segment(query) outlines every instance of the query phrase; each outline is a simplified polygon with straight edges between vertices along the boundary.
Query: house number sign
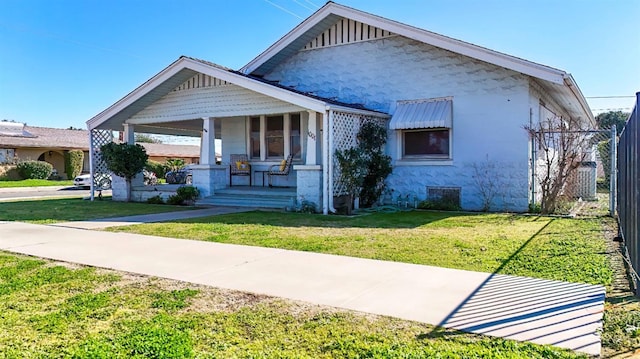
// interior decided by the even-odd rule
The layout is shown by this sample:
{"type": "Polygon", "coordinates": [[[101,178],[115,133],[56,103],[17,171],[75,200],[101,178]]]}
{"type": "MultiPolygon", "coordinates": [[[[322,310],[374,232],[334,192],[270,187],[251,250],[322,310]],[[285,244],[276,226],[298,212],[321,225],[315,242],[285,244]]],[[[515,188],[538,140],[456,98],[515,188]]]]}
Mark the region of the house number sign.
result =
{"type": "Polygon", "coordinates": [[[308,137],[315,141],[316,140],[316,136],[315,133],[314,133],[310,131],[308,131],[308,137]]]}

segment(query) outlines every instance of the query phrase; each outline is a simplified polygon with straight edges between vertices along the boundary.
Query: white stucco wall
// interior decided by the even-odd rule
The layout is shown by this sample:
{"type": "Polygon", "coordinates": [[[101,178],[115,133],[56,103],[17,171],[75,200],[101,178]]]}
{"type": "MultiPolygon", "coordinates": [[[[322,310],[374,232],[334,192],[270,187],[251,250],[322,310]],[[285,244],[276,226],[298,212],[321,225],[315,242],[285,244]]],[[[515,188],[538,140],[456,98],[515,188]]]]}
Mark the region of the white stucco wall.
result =
{"type": "Polygon", "coordinates": [[[426,199],[426,186],[461,187],[461,200],[463,208],[473,210],[482,209],[482,202],[474,176],[477,168],[487,163],[503,191],[495,197],[492,209],[526,211],[528,204],[528,136],[524,126],[529,124],[530,97],[528,77],[521,74],[399,36],[389,38],[331,47],[302,51],[281,64],[264,77],[301,90],[348,103],[361,104],[369,108],[393,114],[396,101],[453,96],[452,161],[433,161],[409,162],[399,159],[396,131],[389,131],[388,153],[394,158],[394,170],[387,182],[395,195],[415,195],[420,199],[426,199]]]}

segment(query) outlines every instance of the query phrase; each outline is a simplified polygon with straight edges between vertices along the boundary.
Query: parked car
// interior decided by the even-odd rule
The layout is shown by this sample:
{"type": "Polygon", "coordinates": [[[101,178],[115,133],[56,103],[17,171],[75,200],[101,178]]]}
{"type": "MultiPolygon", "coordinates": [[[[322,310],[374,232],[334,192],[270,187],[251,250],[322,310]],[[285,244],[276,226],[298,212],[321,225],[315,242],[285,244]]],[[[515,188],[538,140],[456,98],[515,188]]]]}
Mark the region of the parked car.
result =
{"type": "Polygon", "coordinates": [[[171,171],[167,172],[165,177],[167,184],[183,184],[192,185],[192,166],[186,166],[176,171],[171,171]]]}
{"type": "MultiPolygon", "coordinates": [[[[88,189],[91,187],[91,174],[87,173],[79,175],[74,178],[74,186],[83,188],[88,189]]],[[[111,176],[106,174],[97,174],[96,189],[98,190],[111,189],[111,176]]]]}
{"type": "MultiPolygon", "coordinates": [[[[110,175],[102,174],[97,175],[98,180],[96,182],[96,189],[99,190],[110,189],[112,180],[110,175]]],[[[87,173],[88,174],[82,174],[74,178],[74,186],[89,189],[91,185],[91,175],[87,173]]],[[[157,176],[152,172],[143,169],[144,183],[146,185],[156,185],[158,182],[157,176]]]]}

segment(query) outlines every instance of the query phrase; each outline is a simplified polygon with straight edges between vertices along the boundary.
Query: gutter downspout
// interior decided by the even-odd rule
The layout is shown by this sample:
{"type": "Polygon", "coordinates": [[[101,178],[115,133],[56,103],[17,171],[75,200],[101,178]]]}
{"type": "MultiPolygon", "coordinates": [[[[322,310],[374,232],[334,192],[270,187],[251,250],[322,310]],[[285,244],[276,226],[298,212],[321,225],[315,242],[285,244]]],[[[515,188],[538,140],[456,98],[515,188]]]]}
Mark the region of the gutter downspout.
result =
{"type": "Polygon", "coordinates": [[[322,206],[324,215],[327,215],[329,211],[328,179],[329,175],[328,167],[329,157],[328,153],[329,151],[329,144],[328,140],[329,130],[329,116],[330,110],[324,113],[323,119],[322,156],[322,169],[323,173],[322,178],[322,193],[323,195],[322,200],[323,204],[322,206]]]}
{"type": "MultiPolygon", "coordinates": [[[[531,169],[531,198],[530,205],[535,206],[536,200],[536,179],[537,173],[536,175],[537,156],[536,145],[537,145],[535,136],[532,134],[530,134],[531,138],[531,163],[530,161],[531,169]]],[[[529,121],[530,123],[529,128],[533,131],[533,109],[530,108],[530,117],[529,121]]]]}

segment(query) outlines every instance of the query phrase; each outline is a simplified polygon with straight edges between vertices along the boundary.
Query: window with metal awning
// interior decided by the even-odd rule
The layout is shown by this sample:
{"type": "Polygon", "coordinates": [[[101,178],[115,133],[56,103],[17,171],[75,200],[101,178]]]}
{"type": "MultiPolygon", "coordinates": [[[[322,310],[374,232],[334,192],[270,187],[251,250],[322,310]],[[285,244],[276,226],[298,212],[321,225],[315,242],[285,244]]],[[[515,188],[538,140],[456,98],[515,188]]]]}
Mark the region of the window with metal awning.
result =
{"type": "Polygon", "coordinates": [[[444,98],[398,101],[395,112],[392,117],[389,125],[391,129],[395,130],[414,129],[437,128],[451,128],[452,124],[452,97],[444,97],[444,98]]]}
{"type": "Polygon", "coordinates": [[[417,158],[451,159],[451,134],[453,105],[451,97],[433,99],[398,101],[396,110],[389,124],[390,129],[398,130],[400,158],[417,158]]]}

